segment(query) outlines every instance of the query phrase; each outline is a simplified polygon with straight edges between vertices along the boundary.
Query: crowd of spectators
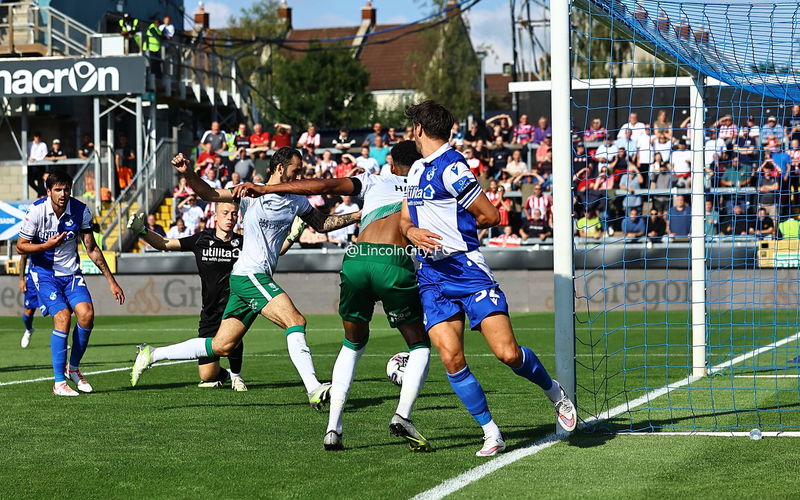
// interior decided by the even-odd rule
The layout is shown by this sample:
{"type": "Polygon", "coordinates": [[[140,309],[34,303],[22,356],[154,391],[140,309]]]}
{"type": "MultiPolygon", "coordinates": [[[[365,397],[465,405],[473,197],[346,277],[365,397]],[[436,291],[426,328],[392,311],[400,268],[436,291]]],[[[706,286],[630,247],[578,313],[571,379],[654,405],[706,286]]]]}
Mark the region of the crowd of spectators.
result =
{"type": "MultiPolygon", "coordinates": [[[[783,231],[782,222],[794,215],[794,193],[800,189],[800,106],[795,106],[782,127],[772,115],[763,126],[750,116],[745,124],[736,124],[730,115],[723,116],[706,130],[701,156],[691,144],[692,129],[688,119],[675,126],[666,110],[659,111],[652,123],[641,122],[636,112],[629,115],[628,121],[611,132],[595,117],[584,131],[572,130],[575,235],[593,240],[616,234],[627,239],[655,239],[688,237],[691,233],[691,211],[688,194],[692,184],[692,164],[698,156],[703,158],[706,210],[705,231],[707,235],[748,235],[761,238],[791,234],[791,221],[783,231]]],[[[552,175],[552,130],[546,117],[540,117],[534,125],[524,113],[515,125],[510,115],[497,115],[483,124],[472,122],[465,128],[458,122],[452,126],[450,145],[461,152],[490,200],[502,214],[500,224],[479,234],[487,245],[510,246],[551,241],[553,221],[551,189],[552,175]]],[[[302,153],[305,178],[338,178],[362,173],[385,174],[392,170],[391,146],[411,136],[411,130],[374,124],[369,133],[355,137],[344,127],[330,140],[324,140],[314,125],[296,134],[288,124],[275,123],[269,132],[260,124],[240,124],[234,133],[225,133],[216,121],[197,139],[193,157],[198,174],[211,186],[228,188],[246,181],[263,182],[268,176],[268,156],[281,146],[296,146],[302,153]]],[[[198,201],[183,180],[174,190],[180,223],[169,230],[191,233],[210,223],[212,210],[198,201]]],[[[307,230],[300,239],[302,247],[343,246],[356,235],[350,230],[326,235],[307,230]]],[[[310,196],[312,205],[331,214],[357,209],[357,200],[336,196],[310,196]]]]}

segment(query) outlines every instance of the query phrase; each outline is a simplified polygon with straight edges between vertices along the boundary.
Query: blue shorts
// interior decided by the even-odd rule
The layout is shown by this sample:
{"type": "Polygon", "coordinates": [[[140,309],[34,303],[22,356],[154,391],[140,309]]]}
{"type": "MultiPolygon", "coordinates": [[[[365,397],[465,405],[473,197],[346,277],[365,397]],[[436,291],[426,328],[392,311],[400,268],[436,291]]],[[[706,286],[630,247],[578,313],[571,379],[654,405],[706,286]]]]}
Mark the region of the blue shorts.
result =
{"type": "Polygon", "coordinates": [[[84,279],[83,275],[67,276],[45,276],[39,275],[34,278],[37,287],[39,299],[46,312],[50,315],[54,315],[60,311],[68,307],[74,311],[75,307],[78,303],[85,302],[91,304],[92,300],[84,279]]]}
{"type": "Polygon", "coordinates": [[[26,275],[26,291],[24,297],[24,308],[29,309],[34,309],[39,307],[40,303],[36,286],[30,274],[26,275]]]}
{"type": "Polygon", "coordinates": [[[420,289],[420,296],[424,314],[423,322],[427,330],[461,312],[465,313],[469,320],[470,328],[475,329],[483,319],[494,313],[508,314],[508,306],[505,296],[494,279],[479,252],[472,252],[468,254],[456,254],[436,262],[424,263],[417,272],[420,289]]]}

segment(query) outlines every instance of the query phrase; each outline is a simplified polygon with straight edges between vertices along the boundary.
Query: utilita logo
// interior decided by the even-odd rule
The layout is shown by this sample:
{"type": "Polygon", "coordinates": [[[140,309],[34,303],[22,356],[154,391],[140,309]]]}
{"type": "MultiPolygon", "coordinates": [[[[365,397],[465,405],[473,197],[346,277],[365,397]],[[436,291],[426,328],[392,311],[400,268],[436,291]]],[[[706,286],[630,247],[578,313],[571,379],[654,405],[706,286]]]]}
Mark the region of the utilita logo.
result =
{"type": "Polygon", "coordinates": [[[70,90],[75,92],[86,93],[93,91],[98,91],[102,92],[119,90],[119,72],[118,68],[111,66],[99,68],[87,61],[79,61],[66,68],[49,69],[45,68],[34,71],[22,69],[11,72],[7,70],[0,70],[0,86],[3,90],[3,95],[57,94],[70,90]]]}

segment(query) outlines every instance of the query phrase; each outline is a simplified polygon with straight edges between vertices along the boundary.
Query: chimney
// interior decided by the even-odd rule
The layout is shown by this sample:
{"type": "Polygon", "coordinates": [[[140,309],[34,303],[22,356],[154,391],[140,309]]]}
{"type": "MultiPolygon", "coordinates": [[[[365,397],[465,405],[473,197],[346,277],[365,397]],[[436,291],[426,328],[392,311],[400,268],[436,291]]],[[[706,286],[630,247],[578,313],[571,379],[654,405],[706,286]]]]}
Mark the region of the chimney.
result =
{"type": "Polygon", "coordinates": [[[203,2],[198,2],[197,10],[194,14],[194,19],[195,31],[205,30],[209,28],[209,13],[205,12],[204,6],[203,2]]]}
{"type": "Polygon", "coordinates": [[[365,6],[361,10],[361,16],[362,24],[368,22],[370,27],[374,27],[376,23],[376,9],[372,7],[372,2],[368,0],[365,6]]]}
{"type": "Polygon", "coordinates": [[[449,0],[445,8],[450,10],[447,10],[447,16],[450,17],[460,16],[461,10],[457,0],[449,0]]]}
{"type": "Polygon", "coordinates": [[[279,7],[278,12],[278,16],[280,20],[284,23],[284,28],[288,30],[292,29],[292,10],[287,4],[286,0],[282,0],[279,7]]]}

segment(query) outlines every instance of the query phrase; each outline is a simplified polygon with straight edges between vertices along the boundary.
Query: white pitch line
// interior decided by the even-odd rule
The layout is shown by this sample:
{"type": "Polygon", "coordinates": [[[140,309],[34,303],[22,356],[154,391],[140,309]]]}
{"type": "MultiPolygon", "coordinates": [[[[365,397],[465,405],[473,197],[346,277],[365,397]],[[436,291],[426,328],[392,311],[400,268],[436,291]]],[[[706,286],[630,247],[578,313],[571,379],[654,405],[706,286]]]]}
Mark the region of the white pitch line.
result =
{"type": "MultiPolygon", "coordinates": [[[[623,433],[617,433],[617,436],[698,436],[721,437],[749,437],[749,432],[745,431],[706,431],[686,432],[670,431],[668,432],[634,433],[635,432],[623,433]]],[[[800,431],[761,431],[762,437],[800,437],[800,431]]]]}
{"type": "MultiPolygon", "coordinates": [[[[519,460],[535,454],[565,439],[569,435],[553,433],[527,447],[518,449],[491,460],[485,464],[468,470],[461,474],[415,496],[410,500],[439,500],[496,471],[519,460]]],[[[688,385],[703,377],[690,376],[647,393],[644,395],[610,409],[598,415],[585,420],[584,424],[600,420],[609,419],[649,402],[654,399],[667,394],[674,390],[688,385]]],[[[714,366],[707,371],[712,374],[800,338],[800,331],[795,334],[714,366]]]]}
{"type": "Polygon", "coordinates": [[[752,379],[753,378],[776,379],[782,378],[789,379],[795,379],[800,378],[800,374],[795,375],[779,374],[773,375],[734,375],[734,378],[752,379]]]}
{"type": "MultiPolygon", "coordinates": [[[[32,379],[11,381],[7,382],[0,382],[0,386],[6,386],[19,384],[30,383],[45,381],[53,381],[52,375],[47,377],[40,377],[32,379]]],[[[104,370],[89,372],[85,372],[84,375],[93,375],[111,373],[131,370],[131,366],[125,366],[127,367],[122,367],[104,370]]],[[[178,361],[172,361],[160,363],[152,366],[163,366],[187,363],[193,362],[196,360],[182,360],[178,361]]]]}

